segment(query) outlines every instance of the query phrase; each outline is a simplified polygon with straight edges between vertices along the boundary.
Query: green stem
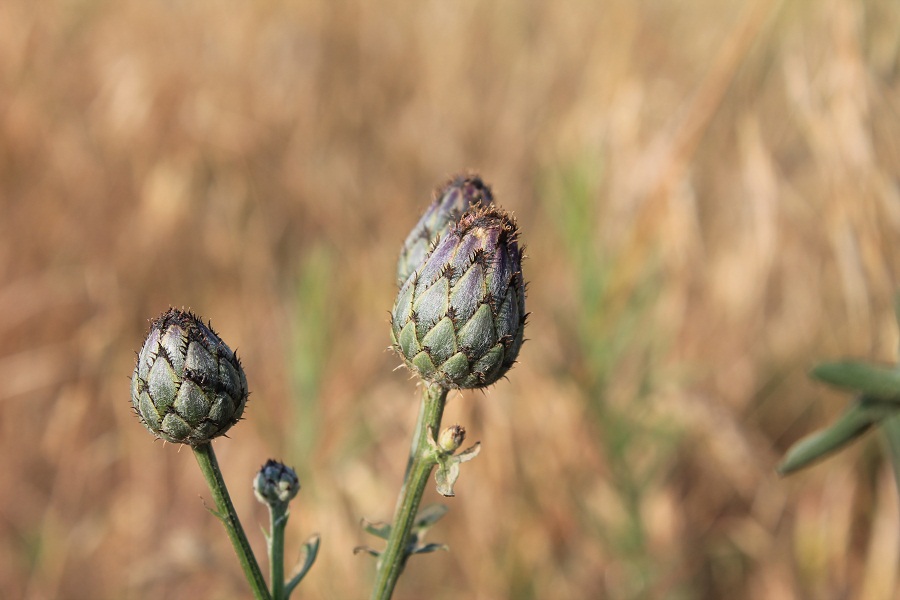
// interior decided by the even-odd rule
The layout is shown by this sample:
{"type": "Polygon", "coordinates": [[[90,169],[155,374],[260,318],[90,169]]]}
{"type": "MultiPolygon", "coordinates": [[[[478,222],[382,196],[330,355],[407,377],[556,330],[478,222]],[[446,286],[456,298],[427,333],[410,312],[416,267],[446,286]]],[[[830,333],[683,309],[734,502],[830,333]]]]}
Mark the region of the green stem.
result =
{"type": "Polygon", "coordinates": [[[898,490],[898,494],[900,494],[900,414],[896,414],[883,419],[880,424],[888,443],[892,465],[898,490]]]}
{"type": "MultiPolygon", "coordinates": [[[[415,458],[417,456],[418,444],[419,439],[418,435],[414,435],[410,449],[406,469],[404,475],[404,481],[408,478],[415,458]]],[[[426,405],[424,401],[420,403],[418,413],[417,419],[414,431],[418,432],[422,426],[426,405]]]]}
{"type": "Polygon", "coordinates": [[[439,385],[427,384],[423,392],[422,406],[411,446],[411,461],[399,496],[394,519],[387,545],[379,559],[375,583],[371,596],[372,600],[389,600],[409,555],[409,536],[416,517],[423,493],[435,462],[428,450],[427,436],[430,428],[438,436],[448,390],[439,385]]]}
{"type": "Polygon", "coordinates": [[[268,539],[268,554],[270,566],[271,593],[273,600],[284,600],[288,597],[285,592],[284,569],[284,539],[287,520],[287,504],[276,503],[268,505],[270,514],[270,533],[268,539]]]}
{"type": "Polygon", "coordinates": [[[257,600],[271,600],[267,587],[259,566],[244,532],[231,500],[212,447],[211,443],[207,442],[193,447],[194,455],[212,493],[216,505],[217,515],[222,521],[240,562],[245,575],[252,588],[254,596],[257,600]]]}

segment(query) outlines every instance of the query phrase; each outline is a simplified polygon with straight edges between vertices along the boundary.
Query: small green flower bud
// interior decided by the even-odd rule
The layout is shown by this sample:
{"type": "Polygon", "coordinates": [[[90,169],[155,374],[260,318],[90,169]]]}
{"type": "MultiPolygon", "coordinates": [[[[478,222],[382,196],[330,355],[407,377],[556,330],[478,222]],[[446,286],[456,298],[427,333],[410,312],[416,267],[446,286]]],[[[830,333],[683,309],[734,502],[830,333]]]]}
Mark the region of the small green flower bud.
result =
{"type": "Polygon", "coordinates": [[[438,444],[441,450],[450,454],[454,453],[461,445],[465,439],[466,433],[465,428],[459,425],[453,425],[453,426],[445,428],[441,433],[438,440],[438,444]]]}
{"type": "Polygon", "coordinates": [[[400,289],[392,311],[391,328],[393,346],[409,367],[427,381],[448,388],[476,388],[488,386],[504,375],[514,363],[522,344],[526,319],[525,304],[525,284],[521,269],[521,254],[518,244],[518,230],[514,219],[499,207],[475,207],[467,212],[448,231],[400,289]]]}
{"type": "Polygon", "coordinates": [[[295,471],[291,468],[277,461],[269,459],[261,468],[254,480],[253,485],[254,493],[260,502],[269,505],[286,504],[297,495],[301,487],[295,471]]]}
{"type": "Polygon", "coordinates": [[[132,405],[142,424],[154,435],[167,441],[197,446],[225,433],[241,418],[248,396],[247,381],[239,360],[234,353],[211,328],[193,314],[172,308],[152,322],[149,333],[139,354],[131,383],[132,405]]]}
{"type": "Polygon", "coordinates": [[[425,212],[407,237],[400,254],[397,269],[398,285],[402,285],[426,256],[436,240],[444,236],[451,226],[471,207],[481,205],[486,206],[492,203],[493,197],[490,188],[475,174],[457,175],[435,191],[435,199],[425,212]]]}
{"type": "Polygon", "coordinates": [[[465,437],[465,429],[457,425],[444,430],[439,437],[438,441],[434,441],[434,428],[428,427],[426,440],[432,450],[431,458],[438,464],[435,473],[436,489],[442,496],[451,497],[455,495],[453,488],[460,475],[460,465],[473,459],[479,454],[481,447],[479,442],[458,454],[453,454],[465,437]]]}

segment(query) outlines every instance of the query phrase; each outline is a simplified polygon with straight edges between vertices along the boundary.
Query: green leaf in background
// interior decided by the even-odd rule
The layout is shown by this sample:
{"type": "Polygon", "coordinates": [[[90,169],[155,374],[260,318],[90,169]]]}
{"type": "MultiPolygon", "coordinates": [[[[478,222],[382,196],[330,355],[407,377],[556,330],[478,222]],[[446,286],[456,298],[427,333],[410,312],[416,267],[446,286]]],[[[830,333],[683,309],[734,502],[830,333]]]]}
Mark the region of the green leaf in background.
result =
{"type": "Polygon", "coordinates": [[[866,396],[874,399],[900,403],[900,372],[894,367],[881,366],[863,362],[845,361],[821,364],[814,368],[811,374],[814,378],[836,386],[861,392],[866,396]]]}
{"type": "Polygon", "coordinates": [[[825,457],[839,449],[863,434],[872,426],[888,416],[898,413],[894,404],[864,397],[855,402],[834,424],[799,441],[790,448],[781,464],[776,468],[780,475],[787,475],[825,457]]]}
{"type": "MultiPolygon", "coordinates": [[[[328,244],[322,243],[308,248],[299,268],[293,291],[293,306],[290,361],[294,404],[294,420],[286,430],[290,432],[291,447],[289,452],[290,456],[310,456],[320,438],[321,430],[316,424],[321,422],[320,411],[320,395],[324,379],[327,375],[327,361],[334,347],[334,315],[341,312],[335,309],[333,292],[336,267],[335,251],[328,244]]],[[[306,479],[302,470],[307,467],[300,463],[300,479],[306,479]]]]}

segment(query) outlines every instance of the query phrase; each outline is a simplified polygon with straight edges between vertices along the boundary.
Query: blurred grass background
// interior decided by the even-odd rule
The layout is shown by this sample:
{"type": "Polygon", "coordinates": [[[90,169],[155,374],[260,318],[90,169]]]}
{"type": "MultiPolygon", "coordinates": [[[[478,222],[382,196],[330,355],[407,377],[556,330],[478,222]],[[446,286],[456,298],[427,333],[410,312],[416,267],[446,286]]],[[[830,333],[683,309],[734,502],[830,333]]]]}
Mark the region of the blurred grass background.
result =
{"type": "Polygon", "coordinates": [[[215,446],[237,508],[261,556],[264,509],[253,499],[249,481],[267,457],[296,466],[304,485],[288,529],[288,556],[315,530],[324,536],[319,562],[297,592],[301,598],[365,598],[374,564],[351,549],[369,542],[358,523],[391,517],[418,402],[415,386],[386,349],[396,253],[437,183],[467,167],[481,172],[505,207],[515,212],[528,245],[529,339],[510,378],[485,393],[454,394],[445,419],[462,423],[485,450],[464,471],[449,513],[429,537],[451,545],[451,553],[414,558],[396,598],[897,599],[899,503],[876,436],[789,480],[772,471],[786,447],[839,413],[848,399],[806,379],[815,362],[849,356],[893,362],[898,338],[891,307],[900,274],[900,60],[900,6],[890,0],[521,2],[195,1],[6,0],[0,4],[0,528],[0,596],[7,598],[242,598],[248,593],[221,525],[203,509],[207,492],[190,452],[151,440],[130,411],[128,381],[149,320],[171,305],[189,307],[208,319],[243,359],[252,392],[245,421],[215,446]]]}

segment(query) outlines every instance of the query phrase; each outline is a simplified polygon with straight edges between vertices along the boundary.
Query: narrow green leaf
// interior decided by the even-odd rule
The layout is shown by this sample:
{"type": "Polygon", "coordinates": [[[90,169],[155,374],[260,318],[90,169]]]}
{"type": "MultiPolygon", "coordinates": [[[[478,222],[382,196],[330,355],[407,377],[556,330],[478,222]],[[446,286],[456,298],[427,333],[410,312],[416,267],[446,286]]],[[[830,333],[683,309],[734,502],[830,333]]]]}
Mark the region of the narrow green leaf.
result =
{"type": "Polygon", "coordinates": [[[840,387],[857,391],[876,399],[900,403],[900,371],[895,368],[862,362],[846,361],[820,364],[813,369],[811,376],[824,382],[840,387]]]}
{"type": "Polygon", "coordinates": [[[782,476],[800,469],[831,454],[866,432],[871,426],[887,416],[898,412],[893,404],[864,398],[855,402],[834,424],[799,441],[790,448],[777,470],[782,476]]]}
{"type": "Polygon", "coordinates": [[[358,546],[353,549],[353,555],[364,553],[368,554],[378,559],[381,555],[381,552],[377,551],[372,548],[368,546],[358,546]]]}
{"type": "Polygon", "coordinates": [[[417,516],[414,524],[414,528],[419,530],[429,528],[445,515],[449,509],[446,505],[436,504],[431,504],[420,510],[417,516]]]}
{"type": "Polygon", "coordinates": [[[465,450],[459,453],[456,457],[460,463],[467,462],[471,460],[477,456],[480,452],[481,446],[480,442],[477,443],[465,450]]]}
{"type": "Polygon", "coordinates": [[[412,552],[412,554],[422,554],[434,552],[438,550],[442,550],[449,551],[449,547],[447,544],[433,543],[429,543],[429,544],[415,548],[412,552]]]}
{"type": "MultiPolygon", "coordinates": [[[[288,598],[294,589],[308,572],[317,558],[320,542],[320,538],[318,534],[313,534],[303,546],[304,556],[304,560],[302,565],[298,571],[285,586],[285,597],[288,598]]],[[[371,553],[371,549],[366,549],[371,553]]]]}
{"type": "Polygon", "coordinates": [[[390,523],[380,522],[371,522],[366,519],[362,519],[362,526],[365,531],[379,538],[386,540],[390,537],[391,527],[390,523]]]}

